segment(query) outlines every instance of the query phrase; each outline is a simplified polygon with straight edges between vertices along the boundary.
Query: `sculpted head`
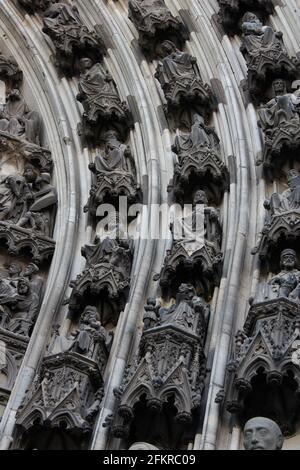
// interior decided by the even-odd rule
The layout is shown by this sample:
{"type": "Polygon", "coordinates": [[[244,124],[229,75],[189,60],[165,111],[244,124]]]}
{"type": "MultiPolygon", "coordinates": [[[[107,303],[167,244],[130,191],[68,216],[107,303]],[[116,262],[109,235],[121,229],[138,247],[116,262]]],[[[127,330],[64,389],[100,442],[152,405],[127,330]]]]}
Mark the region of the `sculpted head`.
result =
{"type": "Polygon", "coordinates": [[[205,191],[201,190],[199,190],[195,193],[193,201],[194,206],[195,205],[207,205],[208,203],[208,199],[206,194],[205,191]]]}
{"type": "Polygon", "coordinates": [[[179,302],[182,300],[191,300],[195,295],[196,294],[193,285],[184,283],[179,286],[177,297],[177,301],[179,302]]]}
{"type": "Polygon", "coordinates": [[[285,80],[281,79],[278,79],[274,80],[272,85],[275,96],[287,94],[287,88],[285,80]]]}
{"type": "Polygon", "coordinates": [[[298,171],[294,170],[290,170],[288,173],[288,184],[290,188],[295,188],[299,186],[300,184],[300,174],[298,171]]]}
{"type": "Polygon", "coordinates": [[[34,183],[36,180],[38,175],[36,170],[31,164],[27,164],[24,169],[24,171],[23,175],[25,179],[28,183],[34,183]]]}
{"type": "Polygon", "coordinates": [[[10,275],[21,275],[19,274],[23,271],[22,270],[21,266],[16,263],[10,263],[7,268],[10,275]]]}
{"type": "Polygon", "coordinates": [[[31,276],[38,273],[39,272],[39,268],[34,263],[30,263],[25,269],[23,273],[25,277],[30,276],[31,276]]]}
{"type": "Polygon", "coordinates": [[[282,269],[285,270],[292,270],[296,268],[297,266],[297,255],[295,251],[291,249],[285,249],[281,254],[281,260],[280,264],[282,269]]]}
{"type": "Polygon", "coordinates": [[[267,418],[259,417],[249,420],[246,424],[244,430],[244,446],[246,450],[281,450],[283,445],[284,439],[281,430],[277,424],[273,421],[267,418]]]}
{"type": "Polygon", "coordinates": [[[94,321],[98,322],[100,321],[100,317],[97,308],[92,306],[87,306],[84,311],[83,317],[83,321],[89,322],[94,321]]]}
{"type": "Polygon", "coordinates": [[[194,114],[193,117],[192,122],[193,120],[193,124],[198,124],[198,123],[202,125],[206,124],[205,123],[205,119],[204,121],[203,115],[202,117],[200,114],[194,114]]]}
{"type": "Polygon", "coordinates": [[[174,52],[177,50],[175,49],[177,49],[175,45],[172,41],[167,40],[163,42],[161,46],[162,51],[165,56],[170,55],[174,52]]]}
{"type": "Polygon", "coordinates": [[[245,23],[260,23],[260,21],[258,17],[253,13],[251,12],[246,12],[242,19],[242,24],[245,23]]]}
{"type": "Polygon", "coordinates": [[[91,69],[93,66],[93,61],[89,58],[82,58],[79,62],[79,67],[81,72],[84,73],[91,69]]]}
{"type": "Polygon", "coordinates": [[[26,295],[30,293],[30,283],[27,278],[23,278],[19,280],[17,288],[19,294],[22,295],[26,295]]]}

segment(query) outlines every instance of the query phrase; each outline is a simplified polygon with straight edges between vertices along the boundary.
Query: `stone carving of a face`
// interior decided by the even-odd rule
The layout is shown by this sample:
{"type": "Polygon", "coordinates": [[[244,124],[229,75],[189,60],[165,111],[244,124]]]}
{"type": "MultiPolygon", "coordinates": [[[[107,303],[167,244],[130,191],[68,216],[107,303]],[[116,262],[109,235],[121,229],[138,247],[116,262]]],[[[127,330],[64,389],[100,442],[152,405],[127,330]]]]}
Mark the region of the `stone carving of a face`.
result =
{"type": "Polygon", "coordinates": [[[20,266],[15,263],[11,263],[8,267],[8,271],[10,275],[18,275],[20,274],[22,270],[20,266]]]}
{"type": "Polygon", "coordinates": [[[93,67],[93,63],[91,59],[89,58],[84,58],[80,60],[80,69],[82,73],[84,73],[88,71],[93,67]]]}
{"type": "Polygon", "coordinates": [[[281,95],[283,95],[285,92],[286,94],[286,85],[285,81],[281,79],[278,79],[273,82],[273,89],[276,96],[281,95]]]}
{"type": "Polygon", "coordinates": [[[281,255],[281,268],[287,270],[292,270],[296,268],[297,264],[297,256],[295,251],[293,250],[287,249],[289,250],[284,250],[281,255]]]}
{"type": "Polygon", "coordinates": [[[30,285],[26,279],[21,279],[18,284],[18,293],[21,295],[26,295],[28,294],[30,289],[30,285]]]}
{"type": "Polygon", "coordinates": [[[203,205],[201,204],[206,205],[208,204],[208,200],[205,191],[201,190],[199,190],[195,193],[194,198],[194,202],[193,200],[194,205],[198,205],[196,204],[203,205]]]}
{"type": "Polygon", "coordinates": [[[281,450],[283,445],[283,441],[284,441],[282,433],[278,425],[273,421],[267,418],[258,417],[250,420],[246,423],[244,430],[244,446],[246,450],[281,450]]]}

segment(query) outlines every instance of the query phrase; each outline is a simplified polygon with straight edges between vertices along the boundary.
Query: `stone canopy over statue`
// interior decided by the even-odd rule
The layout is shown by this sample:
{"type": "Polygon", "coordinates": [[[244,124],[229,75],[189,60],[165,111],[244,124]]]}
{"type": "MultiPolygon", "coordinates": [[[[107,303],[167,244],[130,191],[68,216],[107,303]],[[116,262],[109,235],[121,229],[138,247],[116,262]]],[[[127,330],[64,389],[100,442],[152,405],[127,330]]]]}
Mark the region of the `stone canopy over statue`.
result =
{"type": "Polygon", "coordinates": [[[194,189],[202,179],[209,192],[210,197],[217,205],[221,201],[225,190],[227,190],[229,185],[229,173],[227,168],[221,159],[221,153],[220,142],[214,128],[206,126],[203,116],[195,114],[192,119],[191,133],[183,133],[177,134],[172,150],[177,155],[176,159],[173,184],[175,198],[177,202],[184,203],[190,200],[194,189]]]}
{"type": "Polygon", "coordinates": [[[6,104],[2,112],[0,112],[0,131],[5,132],[13,136],[21,138],[38,145],[40,144],[41,120],[39,113],[35,111],[30,111],[30,110],[24,99],[21,95],[19,89],[14,89],[8,94],[6,104]]]}
{"type": "Polygon", "coordinates": [[[50,5],[43,14],[44,23],[43,32],[51,37],[57,52],[57,65],[68,75],[72,75],[75,71],[74,63],[78,61],[78,54],[80,58],[85,54],[89,53],[94,58],[99,60],[102,56],[104,50],[104,46],[102,40],[94,31],[92,32],[84,25],[80,17],[78,9],[75,5],[72,6],[66,3],[58,2],[50,5]]]}
{"type": "Polygon", "coordinates": [[[272,169],[273,173],[275,169],[279,170],[285,164],[286,158],[286,151],[290,152],[289,158],[293,160],[293,155],[299,151],[300,145],[300,94],[299,89],[294,93],[288,93],[285,80],[277,79],[273,83],[273,90],[274,98],[259,109],[259,124],[263,131],[265,139],[265,148],[263,157],[263,161],[266,169],[272,169]]]}
{"type": "Polygon", "coordinates": [[[139,32],[139,42],[141,47],[145,50],[151,52],[153,48],[155,48],[156,39],[166,38],[179,39],[179,42],[183,43],[188,36],[186,31],[182,22],[173,16],[163,0],[130,0],[128,6],[129,14],[129,18],[135,25],[139,32]]]}
{"type": "Polygon", "coordinates": [[[274,31],[272,27],[268,26],[264,26],[254,13],[249,12],[244,15],[242,23],[243,39],[241,50],[244,56],[248,66],[248,76],[250,92],[254,98],[258,98],[258,102],[263,96],[263,92],[267,89],[271,77],[275,78],[282,76],[287,76],[293,79],[297,78],[297,70],[299,63],[296,58],[291,59],[288,55],[282,40],[282,33],[274,31]]]}
{"type": "Polygon", "coordinates": [[[82,133],[91,138],[96,132],[96,138],[100,140],[102,128],[106,126],[112,128],[120,126],[127,130],[131,125],[131,116],[126,102],[121,102],[115,82],[107,70],[106,71],[100,63],[93,64],[92,60],[88,58],[82,58],[80,62],[81,73],[79,81],[79,93],[76,99],[83,104],[84,112],[82,126],[82,133]]]}
{"type": "Polygon", "coordinates": [[[202,114],[207,117],[214,108],[214,99],[211,91],[209,87],[203,83],[198,68],[196,58],[185,52],[180,51],[173,42],[167,40],[162,43],[161,48],[163,57],[159,63],[157,69],[155,76],[160,83],[166,98],[169,110],[181,108],[188,103],[194,112],[202,114]]]}

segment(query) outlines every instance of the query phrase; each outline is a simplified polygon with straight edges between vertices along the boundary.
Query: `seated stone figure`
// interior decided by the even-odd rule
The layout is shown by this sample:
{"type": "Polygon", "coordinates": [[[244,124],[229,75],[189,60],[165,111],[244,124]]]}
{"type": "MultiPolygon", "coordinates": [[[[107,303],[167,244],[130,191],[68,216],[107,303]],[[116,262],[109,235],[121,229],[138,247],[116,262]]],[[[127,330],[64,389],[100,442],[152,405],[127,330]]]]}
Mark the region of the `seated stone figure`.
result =
{"type": "Polygon", "coordinates": [[[102,340],[105,344],[108,340],[108,335],[104,327],[101,325],[100,318],[97,308],[91,306],[87,306],[84,311],[78,329],[68,337],[59,336],[58,334],[50,351],[51,356],[52,355],[68,352],[74,352],[92,359],[96,359],[95,355],[97,344],[102,340]]]}
{"type": "Polygon", "coordinates": [[[293,124],[299,127],[300,119],[299,115],[300,103],[300,98],[298,89],[294,94],[291,93],[287,93],[286,82],[280,78],[273,81],[273,92],[275,97],[259,110],[260,125],[265,132],[282,126],[288,124],[293,124]]]}
{"type": "Polygon", "coordinates": [[[189,152],[192,153],[201,149],[214,149],[219,150],[219,141],[213,130],[209,128],[205,125],[204,119],[200,114],[195,114],[193,117],[191,132],[189,134],[185,134],[177,135],[175,141],[175,145],[173,146],[173,150],[176,154],[181,155],[179,154],[189,152]]]}
{"type": "Polygon", "coordinates": [[[300,302],[300,272],[297,268],[297,256],[295,250],[287,249],[281,253],[281,272],[273,277],[268,283],[261,283],[259,286],[258,292],[255,298],[250,298],[250,304],[255,304],[279,298],[286,298],[296,302],[300,302]]]}
{"type": "Polygon", "coordinates": [[[203,83],[197,66],[197,62],[196,58],[185,52],[180,51],[173,42],[167,40],[160,46],[164,57],[159,62],[155,76],[160,83],[166,98],[168,107],[179,108],[184,104],[189,103],[196,112],[198,112],[198,106],[202,105],[208,115],[213,108],[213,99],[211,91],[208,86],[203,83]]]}
{"type": "Polygon", "coordinates": [[[99,118],[107,121],[111,119],[120,119],[126,120],[127,118],[128,109],[126,103],[121,103],[115,83],[108,71],[106,71],[100,63],[95,64],[88,58],[82,58],[80,62],[81,73],[79,81],[79,93],[77,96],[77,100],[82,103],[85,112],[84,117],[88,123],[96,124],[99,118]]]}
{"type": "Polygon", "coordinates": [[[183,43],[187,36],[184,26],[178,19],[173,16],[163,0],[130,0],[128,5],[129,19],[133,22],[139,33],[139,43],[142,48],[147,51],[151,51],[151,49],[155,49],[156,43],[156,37],[160,40],[162,34],[165,38],[172,37],[177,37],[179,41],[183,43]]]}
{"type": "Polygon", "coordinates": [[[212,244],[217,252],[219,252],[222,238],[222,229],[220,221],[220,215],[218,210],[212,207],[208,207],[208,200],[205,191],[200,190],[195,193],[193,201],[193,210],[189,215],[185,214],[183,218],[179,218],[174,213],[174,221],[171,225],[171,229],[176,249],[180,243],[187,252],[189,256],[191,256],[203,247],[206,242],[212,244]]]}
{"type": "Polygon", "coordinates": [[[39,145],[40,143],[41,119],[39,113],[30,110],[24,99],[21,95],[19,89],[13,89],[7,97],[7,101],[3,111],[0,115],[0,131],[6,132],[13,136],[28,140],[30,142],[39,145]]]}
{"type": "Polygon", "coordinates": [[[287,55],[287,53],[282,40],[283,32],[275,32],[272,27],[263,25],[257,16],[251,12],[247,12],[242,19],[243,43],[241,50],[244,54],[248,64],[251,65],[254,58],[258,57],[263,54],[268,54],[274,51],[276,52],[280,51],[287,55]]]}
{"type": "Polygon", "coordinates": [[[97,175],[105,174],[118,173],[122,175],[129,172],[131,168],[128,164],[128,159],[132,158],[130,148],[119,141],[118,134],[116,131],[110,130],[105,135],[105,151],[104,155],[98,155],[95,159],[95,163],[89,166],[90,170],[97,175]]]}
{"type": "Polygon", "coordinates": [[[300,212],[300,173],[292,169],[288,174],[288,184],[289,188],[281,194],[276,193],[272,195],[271,199],[266,201],[264,205],[269,212],[267,220],[265,225],[271,225],[273,217],[279,216],[287,213],[293,211],[300,212]]]}
{"type": "Polygon", "coordinates": [[[268,451],[281,450],[283,446],[284,440],[282,432],[278,425],[273,421],[267,418],[262,417],[258,417],[249,420],[246,424],[244,430],[244,446],[247,451],[258,450],[268,451]]]}

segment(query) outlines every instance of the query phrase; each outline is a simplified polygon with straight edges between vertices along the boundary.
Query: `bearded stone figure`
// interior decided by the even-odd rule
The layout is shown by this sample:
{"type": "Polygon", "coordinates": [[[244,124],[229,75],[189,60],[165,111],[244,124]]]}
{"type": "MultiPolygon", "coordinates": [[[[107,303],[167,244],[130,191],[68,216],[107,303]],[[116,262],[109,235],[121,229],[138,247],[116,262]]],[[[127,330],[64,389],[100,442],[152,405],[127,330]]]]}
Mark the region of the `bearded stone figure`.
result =
{"type": "Polygon", "coordinates": [[[244,430],[244,446],[247,451],[260,450],[266,451],[270,451],[281,450],[283,446],[284,440],[282,432],[278,425],[273,421],[267,418],[262,417],[258,417],[249,420],[246,424],[244,430]]]}
{"type": "Polygon", "coordinates": [[[13,136],[21,138],[38,145],[40,144],[41,120],[40,115],[35,111],[31,111],[18,89],[13,89],[7,97],[6,106],[5,104],[4,109],[0,114],[0,131],[5,132],[13,136]]]}

